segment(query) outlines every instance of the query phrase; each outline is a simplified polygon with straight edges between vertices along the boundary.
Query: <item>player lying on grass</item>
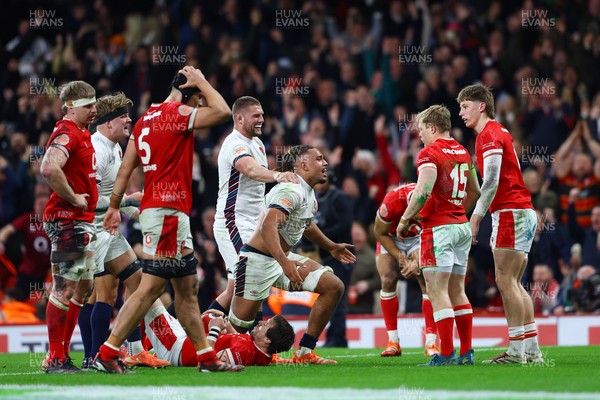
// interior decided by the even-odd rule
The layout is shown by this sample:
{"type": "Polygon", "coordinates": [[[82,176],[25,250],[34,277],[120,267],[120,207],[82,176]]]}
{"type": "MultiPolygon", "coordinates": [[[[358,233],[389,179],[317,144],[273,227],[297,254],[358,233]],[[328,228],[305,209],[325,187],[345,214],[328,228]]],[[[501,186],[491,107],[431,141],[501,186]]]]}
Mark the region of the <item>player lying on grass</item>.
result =
{"type": "MultiPolygon", "coordinates": [[[[268,320],[260,322],[250,333],[238,334],[223,317],[223,313],[217,310],[207,310],[202,318],[209,343],[217,353],[220,360],[231,365],[258,366],[270,365],[274,354],[288,350],[292,347],[295,337],[293,329],[287,320],[280,315],[275,316],[268,320]]],[[[196,367],[197,361],[196,350],[178,320],[171,316],[166,310],[164,306],[160,305],[151,309],[145,316],[146,335],[159,359],[170,361],[173,366],[196,367]]]]}
{"type": "Polygon", "coordinates": [[[374,229],[375,236],[377,240],[376,265],[382,284],[380,299],[381,308],[389,338],[387,348],[381,353],[381,357],[398,356],[402,355],[397,328],[399,305],[396,288],[400,273],[406,279],[416,277],[423,295],[422,309],[425,319],[425,332],[426,336],[425,351],[425,356],[432,356],[440,352],[436,345],[437,332],[433,315],[433,309],[427,291],[424,279],[419,267],[419,257],[421,225],[419,220],[413,218],[409,223],[410,228],[404,237],[397,237],[396,232],[397,226],[401,217],[405,211],[416,184],[412,183],[394,189],[387,193],[377,212],[374,229]]]}

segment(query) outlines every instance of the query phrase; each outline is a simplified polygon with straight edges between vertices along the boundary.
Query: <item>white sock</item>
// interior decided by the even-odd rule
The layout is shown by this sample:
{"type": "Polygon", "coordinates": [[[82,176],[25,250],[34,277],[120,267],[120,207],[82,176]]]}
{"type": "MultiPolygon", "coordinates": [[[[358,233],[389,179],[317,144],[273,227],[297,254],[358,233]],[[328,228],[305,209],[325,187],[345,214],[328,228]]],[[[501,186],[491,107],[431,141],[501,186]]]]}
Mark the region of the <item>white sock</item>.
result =
{"type": "Polygon", "coordinates": [[[389,340],[395,343],[399,343],[399,339],[398,332],[397,330],[389,330],[391,331],[387,331],[389,340]]]}
{"type": "Polygon", "coordinates": [[[437,335],[435,334],[427,334],[425,335],[426,339],[425,347],[427,347],[431,345],[436,343],[437,337],[437,335]]]}
{"type": "Polygon", "coordinates": [[[524,357],[524,334],[525,330],[523,325],[519,326],[509,327],[508,331],[510,344],[507,353],[513,356],[524,357]]]}
{"type": "Polygon", "coordinates": [[[301,346],[299,350],[297,350],[297,355],[300,357],[313,351],[314,350],[307,347],[301,346]]]}
{"type": "Polygon", "coordinates": [[[524,346],[524,350],[526,353],[535,354],[540,352],[538,340],[538,336],[535,321],[524,326],[525,333],[524,346]],[[526,337],[531,334],[536,334],[533,336],[526,337]]]}
{"type": "Polygon", "coordinates": [[[128,340],[127,345],[127,347],[129,355],[133,356],[137,355],[143,351],[144,349],[141,340],[136,340],[138,341],[129,342],[128,340]]]}

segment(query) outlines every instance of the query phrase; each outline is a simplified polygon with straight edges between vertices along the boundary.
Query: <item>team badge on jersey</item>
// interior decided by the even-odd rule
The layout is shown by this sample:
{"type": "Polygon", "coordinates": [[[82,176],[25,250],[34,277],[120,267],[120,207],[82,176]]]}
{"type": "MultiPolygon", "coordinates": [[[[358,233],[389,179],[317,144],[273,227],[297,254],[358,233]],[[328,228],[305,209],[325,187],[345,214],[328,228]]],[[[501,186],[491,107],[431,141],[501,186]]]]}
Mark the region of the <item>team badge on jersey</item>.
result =
{"type": "Polygon", "coordinates": [[[388,210],[386,205],[384,204],[382,204],[379,209],[379,213],[381,217],[386,218],[388,215],[388,210]]]}
{"type": "Polygon", "coordinates": [[[248,153],[248,151],[246,147],[244,146],[238,146],[234,148],[234,153],[235,155],[239,155],[248,153]]]}
{"type": "Polygon", "coordinates": [[[280,201],[281,204],[287,207],[291,207],[292,205],[291,201],[289,201],[289,200],[285,198],[281,198],[280,201]]]}

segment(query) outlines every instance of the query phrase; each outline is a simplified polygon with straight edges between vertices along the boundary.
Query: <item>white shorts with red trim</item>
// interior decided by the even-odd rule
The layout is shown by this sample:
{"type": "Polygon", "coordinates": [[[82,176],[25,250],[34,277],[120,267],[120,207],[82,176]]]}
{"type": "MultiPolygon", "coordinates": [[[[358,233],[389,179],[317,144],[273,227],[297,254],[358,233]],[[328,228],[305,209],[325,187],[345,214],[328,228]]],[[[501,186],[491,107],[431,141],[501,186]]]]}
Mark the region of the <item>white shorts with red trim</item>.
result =
{"type": "Polygon", "coordinates": [[[492,234],[490,240],[490,245],[493,250],[498,248],[515,250],[527,254],[530,250],[534,239],[537,226],[537,215],[534,209],[508,209],[506,210],[498,210],[492,214],[492,234]]]}
{"type": "Polygon", "coordinates": [[[469,222],[458,224],[453,224],[437,226],[432,228],[424,229],[421,233],[420,262],[421,268],[425,268],[436,267],[436,270],[458,274],[466,274],[466,269],[468,256],[471,246],[471,228],[469,222]]]}
{"type": "MultiPolygon", "coordinates": [[[[392,237],[397,247],[404,256],[407,256],[413,252],[419,250],[420,244],[420,236],[411,237],[404,239],[399,239],[395,237],[392,237]]],[[[376,255],[383,254],[389,254],[387,250],[377,241],[376,248],[376,255]]]]}
{"type": "Polygon", "coordinates": [[[157,357],[163,360],[171,362],[172,366],[181,366],[181,353],[187,336],[179,321],[171,316],[164,307],[158,307],[149,311],[144,318],[146,334],[152,345],[157,357]]]}
{"type": "Polygon", "coordinates": [[[178,259],[180,259],[185,248],[193,249],[192,238],[191,234],[189,216],[182,212],[174,209],[166,208],[149,208],[143,210],[139,217],[139,221],[144,235],[143,252],[147,255],[178,259]]]}

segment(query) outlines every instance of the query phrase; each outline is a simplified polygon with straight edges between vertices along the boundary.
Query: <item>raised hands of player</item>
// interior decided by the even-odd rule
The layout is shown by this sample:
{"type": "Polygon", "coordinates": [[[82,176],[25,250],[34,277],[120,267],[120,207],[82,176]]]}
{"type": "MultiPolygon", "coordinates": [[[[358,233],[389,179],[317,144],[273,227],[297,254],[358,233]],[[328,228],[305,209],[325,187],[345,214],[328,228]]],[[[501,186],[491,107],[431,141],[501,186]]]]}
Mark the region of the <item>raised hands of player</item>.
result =
{"type": "Polygon", "coordinates": [[[213,327],[217,327],[221,329],[222,330],[227,327],[224,319],[222,316],[218,316],[220,317],[213,318],[209,321],[208,326],[209,330],[213,327]]]}
{"type": "Polygon", "coordinates": [[[290,281],[289,291],[301,291],[302,289],[303,280],[299,272],[299,268],[304,268],[304,264],[299,261],[287,259],[286,261],[281,264],[283,271],[290,281]]]}
{"type": "Polygon", "coordinates": [[[184,84],[179,86],[180,89],[189,88],[200,87],[206,80],[205,76],[200,70],[195,68],[191,66],[184,66],[179,72],[187,78],[187,82],[184,84]]]}
{"type": "Polygon", "coordinates": [[[75,194],[73,200],[70,204],[77,208],[82,210],[82,212],[85,212],[88,206],[87,197],[89,197],[89,194],[75,194]]]}
{"type": "Polygon", "coordinates": [[[296,174],[295,174],[291,172],[280,172],[275,174],[275,181],[279,183],[286,182],[298,184],[299,182],[298,178],[297,178],[296,174]]]}
{"type": "Polygon", "coordinates": [[[113,235],[117,235],[119,225],[121,221],[120,210],[116,209],[112,207],[109,207],[105,215],[103,222],[103,227],[109,234],[113,235]]]}
{"type": "Polygon", "coordinates": [[[355,246],[345,243],[336,243],[334,248],[329,252],[336,260],[340,261],[345,264],[351,264],[356,262],[356,257],[350,250],[355,246]]]}

